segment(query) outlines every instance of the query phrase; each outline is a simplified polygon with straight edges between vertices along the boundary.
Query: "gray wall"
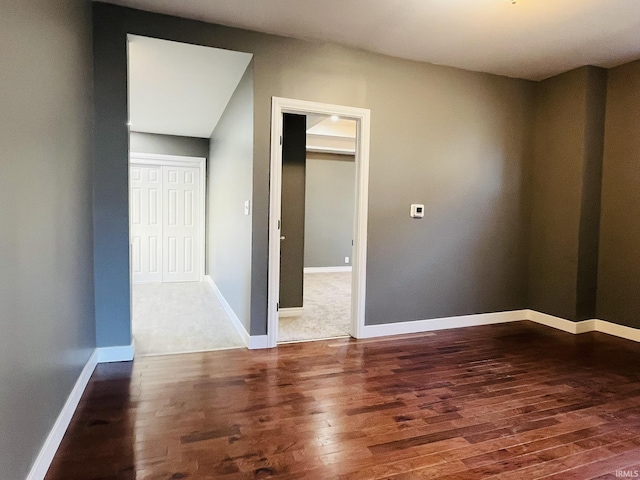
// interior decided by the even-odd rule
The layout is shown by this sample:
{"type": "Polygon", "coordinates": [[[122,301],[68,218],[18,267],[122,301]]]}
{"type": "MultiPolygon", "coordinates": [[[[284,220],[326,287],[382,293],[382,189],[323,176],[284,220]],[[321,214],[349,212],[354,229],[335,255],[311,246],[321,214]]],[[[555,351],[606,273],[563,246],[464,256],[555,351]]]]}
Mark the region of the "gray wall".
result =
{"type": "Polygon", "coordinates": [[[580,238],[578,257],[578,268],[576,320],[595,318],[596,309],[598,273],[599,240],[601,209],[601,197],[604,139],[605,110],[606,104],[607,70],[595,67],[587,67],[587,84],[584,153],[582,183],[580,226],[579,234],[580,238]]]}
{"type": "Polygon", "coordinates": [[[0,169],[0,340],[0,479],[25,478],[95,345],[93,284],[91,184],[92,130],[91,9],[89,2],[71,0],[29,1],[0,0],[0,169]]]}
{"type": "Polygon", "coordinates": [[[251,216],[244,216],[244,200],[252,200],[253,142],[253,67],[250,63],[247,69],[229,102],[211,137],[210,146],[207,189],[207,274],[211,276],[225,298],[248,332],[250,328],[251,300],[251,249],[252,231],[251,216]]]}
{"type": "Polygon", "coordinates": [[[302,41],[95,3],[96,139],[96,182],[95,201],[97,330],[100,344],[122,345],[130,342],[129,295],[128,291],[126,33],[130,33],[253,53],[255,93],[253,189],[251,334],[266,334],[268,247],[268,206],[271,96],[278,96],[368,108],[372,111],[366,323],[373,324],[522,308],[526,307],[526,279],[529,218],[524,177],[535,83],[404,60],[333,45],[302,41]],[[409,217],[409,204],[418,202],[426,204],[426,218],[417,222],[409,217]]]}
{"type": "Polygon", "coordinates": [[[597,317],[640,329],[640,134],[640,60],[609,70],[608,75],[605,138],[605,147],[602,188],[602,206],[597,305],[597,317]]]}
{"type": "Polygon", "coordinates": [[[531,234],[529,276],[529,306],[535,310],[573,320],[593,317],[595,313],[595,300],[600,187],[602,156],[602,138],[604,106],[604,72],[594,67],[584,67],[543,81],[537,86],[534,156],[531,173],[532,183],[531,206],[531,234]]]}
{"type": "Polygon", "coordinates": [[[306,182],[304,260],[304,267],[326,267],[345,266],[344,256],[351,258],[347,265],[351,265],[355,202],[355,159],[353,155],[342,155],[308,152],[306,166],[306,182]]]}
{"type": "Polygon", "coordinates": [[[209,139],[205,138],[200,138],[137,132],[130,132],[130,151],[134,153],[164,154],[166,155],[187,156],[207,158],[209,154],[209,139]]]}

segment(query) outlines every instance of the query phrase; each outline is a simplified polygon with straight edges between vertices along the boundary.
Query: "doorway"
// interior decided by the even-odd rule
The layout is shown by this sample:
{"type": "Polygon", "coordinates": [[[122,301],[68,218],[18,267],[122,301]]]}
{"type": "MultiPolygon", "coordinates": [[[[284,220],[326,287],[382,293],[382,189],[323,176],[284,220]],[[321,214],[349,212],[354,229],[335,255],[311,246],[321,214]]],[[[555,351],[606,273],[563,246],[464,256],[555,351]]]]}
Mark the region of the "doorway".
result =
{"type": "Polygon", "coordinates": [[[136,355],[160,355],[245,347],[244,299],[236,284],[228,284],[229,270],[218,262],[218,258],[235,258],[236,264],[251,257],[247,248],[232,249],[223,242],[232,237],[233,246],[244,245],[250,241],[252,231],[245,229],[252,219],[239,206],[251,202],[252,176],[246,165],[252,165],[252,157],[245,158],[234,154],[233,148],[241,139],[253,137],[252,127],[245,126],[252,121],[252,55],[248,54],[133,35],[128,35],[129,165],[129,202],[131,309],[132,327],[136,355]],[[241,174],[224,163],[228,157],[241,167],[241,174]],[[235,188],[229,193],[221,185],[232,184],[235,188]],[[239,191],[243,197],[232,197],[239,191]]]}
{"type": "MultiPolygon", "coordinates": [[[[332,117],[355,122],[356,135],[354,152],[355,174],[355,188],[354,216],[351,255],[349,259],[351,265],[349,303],[350,318],[348,332],[352,336],[358,338],[364,325],[367,225],[368,171],[370,127],[370,111],[365,109],[273,97],[272,104],[270,218],[269,247],[268,341],[268,347],[275,347],[279,340],[279,326],[282,279],[280,269],[282,242],[287,240],[283,227],[283,143],[285,114],[292,114],[300,116],[332,117]]],[[[302,276],[304,271],[297,266],[297,275],[302,276]]],[[[298,285],[298,291],[303,289],[298,285]]]]}

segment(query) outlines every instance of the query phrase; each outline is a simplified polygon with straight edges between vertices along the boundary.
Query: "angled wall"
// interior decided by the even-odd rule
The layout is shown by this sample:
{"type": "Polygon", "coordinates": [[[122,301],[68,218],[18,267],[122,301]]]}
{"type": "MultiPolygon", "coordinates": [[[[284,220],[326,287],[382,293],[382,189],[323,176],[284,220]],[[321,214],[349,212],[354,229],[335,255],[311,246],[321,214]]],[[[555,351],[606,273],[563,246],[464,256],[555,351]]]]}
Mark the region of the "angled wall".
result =
{"type": "Polygon", "coordinates": [[[531,168],[531,232],[528,280],[528,306],[535,310],[571,320],[591,319],[595,314],[595,293],[597,282],[597,259],[600,206],[600,190],[606,71],[593,67],[583,67],[540,82],[537,86],[535,119],[534,156],[531,168]]]}
{"type": "Polygon", "coordinates": [[[600,249],[598,279],[597,314],[599,318],[640,329],[640,101],[640,60],[608,70],[605,143],[602,190],[602,211],[600,235],[600,249]]]}
{"type": "Polygon", "coordinates": [[[244,201],[252,202],[253,162],[253,67],[250,62],[211,137],[208,166],[207,197],[207,266],[206,270],[245,328],[249,333],[251,313],[251,297],[252,217],[244,214],[244,201]]]}

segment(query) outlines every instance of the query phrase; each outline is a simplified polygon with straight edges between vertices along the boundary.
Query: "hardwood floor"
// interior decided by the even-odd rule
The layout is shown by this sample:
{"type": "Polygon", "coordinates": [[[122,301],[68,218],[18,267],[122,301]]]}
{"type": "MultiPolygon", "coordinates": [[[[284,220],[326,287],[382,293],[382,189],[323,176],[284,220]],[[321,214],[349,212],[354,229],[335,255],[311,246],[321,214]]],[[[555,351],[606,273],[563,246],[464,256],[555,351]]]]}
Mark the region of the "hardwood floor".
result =
{"type": "Polygon", "coordinates": [[[236,350],[138,359],[132,363],[98,365],[46,479],[241,479],[268,478],[291,479],[477,479],[526,480],[540,478],[558,480],[615,479],[640,477],[640,345],[598,333],[571,335],[528,322],[518,322],[396,338],[359,341],[349,339],[282,345],[277,349],[256,351],[236,350]]]}

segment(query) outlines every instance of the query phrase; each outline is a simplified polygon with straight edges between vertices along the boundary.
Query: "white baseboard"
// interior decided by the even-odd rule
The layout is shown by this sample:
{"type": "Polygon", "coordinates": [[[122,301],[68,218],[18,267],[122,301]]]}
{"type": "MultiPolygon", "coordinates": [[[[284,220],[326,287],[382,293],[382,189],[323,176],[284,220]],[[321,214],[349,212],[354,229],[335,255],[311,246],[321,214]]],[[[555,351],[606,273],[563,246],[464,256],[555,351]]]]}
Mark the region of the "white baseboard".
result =
{"type": "Polygon", "coordinates": [[[268,335],[251,335],[249,338],[248,348],[252,350],[257,349],[264,349],[268,348],[268,335]]]}
{"type": "Polygon", "coordinates": [[[527,320],[573,334],[578,334],[590,332],[599,332],[638,342],[640,342],[640,329],[633,328],[598,319],[592,319],[575,322],[533,310],[527,309],[523,310],[449,317],[378,325],[368,325],[363,328],[363,335],[359,338],[368,338],[425,332],[466,327],[527,320]]]}
{"type": "Polygon", "coordinates": [[[250,336],[232,308],[225,298],[222,293],[219,289],[210,275],[205,275],[205,281],[210,285],[221,304],[222,304],[223,308],[231,320],[234,327],[238,333],[241,337],[246,346],[250,348],[249,346],[250,340],[249,338],[250,336]]]}
{"type": "Polygon", "coordinates": [[[591,319],[583,322],[575,322],[533,310],[527,310],[526,319],[534,322],[570,333],[575,334],[593,331],[593,325],[591,319]]]}
{"type": "Polygon", "coordinates": [[[97,359],[97,363],[106,363],[130,361],[134,359],[134,343],[130,344],[132,345],[107,347],[100,347],[96,349],[97,359]]]}
{"type": "Polygon", "coordinates": [[[27,477],[27,480],[43,480],[50,466],[73,416],[84,391],[95,368],[98,362],[98,352],[94,350],[84,367],[44,443],[27,477]]]}
{"type": "Polygon", "coordinates": [[[602,320],[590,320],[595,323],[595,329],[593,330],[603,333],[634,341],[640,342],[640,329],[636,329],[631,327],[625,326],[602,320]]]}
{"type": "Polygon", "coordinates": [[[352,266],[334,266],[332,267],[304,267],[303,273],[333,273],[348,272],[352,272],[352,266]]]}
{"type": "Polygon", "coordinates": [[[574,334],[578,334],[590,332],[599,332],[626,339],[633,341],[640,342],[640,329],[637,329],[603,320],[597,319],[592,319],[575,322],[552,316],[532,310],[528,310],[529,314],[529,320],[574,334]]]}
{"type": "Polygon", "coordinates": [[[527,320],[527,310],[518,310],[492,313],[457,316],[423,320],[376,325],[365,325],[362,330],[363,334],[360,338],[370,338],[382,336],[406,334],[426,332],[439,330],[509,322],[527,320]]]}
{"type": "Polygon", "coordinates": [[[574,334],[578,334],[590,332],[599,332],[638,342],[640,342],[640,330],[633,328],[598,319],[592,319],[575,322],[546,314],[532,310],[528,310],[528,319],[537,323],[552,327],[567,332],[574,334]]]}
{"type": "Polygon", "coordinates": [[[280,308],[278,312],[278,316],[281,317],[301,316],[304,312],[304,307],[294,307],[290,308],[280,308]]]}

